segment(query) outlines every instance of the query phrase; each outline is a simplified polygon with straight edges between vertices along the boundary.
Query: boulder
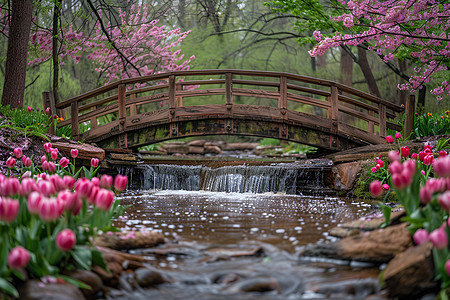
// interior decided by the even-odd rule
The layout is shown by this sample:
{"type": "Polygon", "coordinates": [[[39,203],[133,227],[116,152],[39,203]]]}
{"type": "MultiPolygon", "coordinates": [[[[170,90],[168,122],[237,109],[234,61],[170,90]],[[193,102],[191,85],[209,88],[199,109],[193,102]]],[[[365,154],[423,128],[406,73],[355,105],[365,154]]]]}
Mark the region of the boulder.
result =
{"type": "Polygon", "coordinates": [[[81,300],[86,299],[81,291],[76,287],[68,283],[63,282],[53,283],[44,283],[39,280],[29,280],[24,283],[24,285],[19,291],[19,299],[26,300],[81,300]]]}
{"type": "Polygon", "coordinates": [[[168,282],[159,272],[153,269],[145,268],[140,268],[135,271],[134,276],[137,283],[142,287],[146,288],[158,285],[163,283],[168,282]]]}
{"type": "Polygon", "coordinates": [[[204,140],[195,140],[187,142],[187,146],[202,147],[204,147],[206,141],[204,140]]]}
{"type": "Polygon", "coordinates": [[[80,289],[86,298],[87,299],[96,299],[96,295],[102,293],[104,288],[102,280],[99,275],[91,271],[85,270],[75,270],[71,271],[63,272],[67,276],[78,280],[82,282],[91,287],[91,289],[80,289]]]}
{"type": "Polygon", "coordinates": [[[181,154],[187,154],[189,150],[189,147],[183,143],[184,144],[179,144],[171,143],[169,144],[163,144],[162,147],[166,150],[168,154],[180,153],[181,154]]]}
{"type": "Polygon", "coordinates": [[[350,236],[334,243],[326,244],[307,245],[301,255],[303,256],[324,257],[332,259],[339,259],[343,260],[367,262],[371,263],[380,264],[388,262],[396,255],[403,252],[412,245],[410,234],[406,229],[407,223],[391,226],[385,229],[379,229],[374,231],[361,233],[356,235],[350,236]]]}
{"type": "Polygon", "coordinates": [[[361,162],[349,162],[351,163],[346,163],[335,165],[332,169],[332,173],[334,176],[333,184],[334,182],[334,189],[339,190],[348,190],[352,188],[359,172],[360,172],[361,168],[361,162]]]}
{"type": "Polygon", "coordinates": [[[384,282],[389,295],[394,298],[407,299],[416,299],[420,296],[434,289],[438,288],[437,282],[433,280],[435,275],[432,251],[433,247],[432,243],[428,243],[409,248],[406,251],[395,256],[388,265],[384,273],[384,282]]]}
{"type": "Polygon", "coordinates": [[[204,147],[194,146],[189,146],[188,149],[188,153],[193,154],[198,154],[203,155],[205,151],[204,147]]]}
{"type": "Polygon", "coordinates": [[[207,146],[205,145],[204,149],[205,153],[220,154],[222,154],[222,151],[220,147],[212,145],[211,146],[207,146]]]}
{"type": "Polygon", "coordinates": [[[164,243],[164,236],[161,232],[151,231],[122,231],[118,232],[100,235],[95,239],[95,244],[102,247],[105,247],[117,250],[125,250],[141,248],[149,248],[164,243]]]}

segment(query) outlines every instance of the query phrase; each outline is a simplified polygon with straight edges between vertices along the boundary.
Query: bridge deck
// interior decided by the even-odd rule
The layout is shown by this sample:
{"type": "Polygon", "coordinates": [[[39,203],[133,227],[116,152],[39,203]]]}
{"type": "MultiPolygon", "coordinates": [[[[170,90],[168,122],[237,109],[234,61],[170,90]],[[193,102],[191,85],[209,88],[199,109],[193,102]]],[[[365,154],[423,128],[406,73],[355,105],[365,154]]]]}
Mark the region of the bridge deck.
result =
{"type": "MultiPolygon", "coordinates": [[[[167,73],[121,80],[65,101],[56,105],[57,110],[70,110],[70,117],[56,126],[72,125],[72,136],[108,148],[136,148],[144,145],[181,137],[217,134],[249,135],[276,138],[298,142],[332,150],[341,150],[362,145],[383,143],[387,128],[399,131],[403,128],[393,121],[397,113],[403,112],[403,108],[377,97],[338,83],[287,73],[243,70],[193,70],[167,73]],[[141,87],[144,82],[147,86],[141,87]]],[[[410,123],[410,112],[406,117],[410,123]]]]}

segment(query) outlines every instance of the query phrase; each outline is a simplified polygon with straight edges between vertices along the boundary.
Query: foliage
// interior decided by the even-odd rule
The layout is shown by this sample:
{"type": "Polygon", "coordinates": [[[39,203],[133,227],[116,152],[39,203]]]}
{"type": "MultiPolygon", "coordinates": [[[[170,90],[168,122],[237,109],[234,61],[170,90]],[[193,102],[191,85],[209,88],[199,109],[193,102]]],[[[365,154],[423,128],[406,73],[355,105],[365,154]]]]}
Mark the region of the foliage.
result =
{"type": "MultiPolygon", "coordinates": [[[[436,280],[440,280],[442,289],[447,289],[450,285],[450,254],[448,240],[450,233],[449,220],[450,204],[450,156],[444,152],[439,153],[439,157],[435,158],[431,151],[431,146],[425,146],[423,151],[416,155],[411,155],[412,159],[409,159],[409,155],[403,157],[403,164],[399,154],[391,153],[392,162],[389,168],[389,172],[391,176],[392,188],[397,195],[399,203],[405,208],[406,216],[403,220],[409,223],[408,228],[413,235],[416,244],[421,244],[430,241],[434,246],[433,252],[436,275],[436,280]]],[[[382,195],[381,181],[372,181],[371,186],[371,192],[376,197],[382,195]]],[[[384,206],[383,211],[387,217],[390,213],[388,207],[384,206]]]]}
{"type": "Polygon", "coordinates": [[[281,144],[280,140],[271,138],[264,138],[259,141],[259,142],[261,146],[276,146],[281,144]]]}
{"type": "Polygon", "coordinates": [[[11,124],[21,128],[28,128],[32,130],[43,134],[47,133],[49,127],[52,121],[51,117],[47,115],[45,111],[37,109],[36,110],[30,107],[24,108],[19,108],[11,109],[9,105],[5,106],[0,106],[0,114],[6,116],[11,124]]]}
{"type": "Polygon", "coordinates": [[[443,113],[444,114],[438,115],[433,115],[432,113],[428,113],[421,115],[416,114],[414,121],[414,131],[415,137],[425,137],[437,135],[441,135],[450,134],[450,111],[448,110],[443,113]]]}
{"type": "Polygon", "coordinates": [[[273,7],[285,12],[291,12],[295,15],[306,16],[306,23],[297,23],[298,28],[307,23],[305,29],[315,30],[312,35],[318,44],[309,52],[312,57],[323,54],[330,48],[345,46],[362,46],[377,53],[386,62],[392,61],[395,57],[413,62],[416,66],[415,70],[417,74],[409,77],[409,83],[398,85],[399,89],[404,90],[409,89],[413,92],[421,88],[425,84],[435,81],[438,86],[429,92],[436,96],[437,100],[441,100],[443,95],[450,95],[450,88],[446,71],[450,62],[450,47],[449,40],[446,34],[449,26],[447,20],[450,15],[450,4],[446,1],[434,1],[422,0],[406,2],[402,0],[381,1],[375,0],[351,1],[340,0],[336,1],[330,1],[334,9],[330,13],[330,21],[324,14],[324,9],[319,0],[299,1],[292,1],[276,0],[272,2],[273,7]],[[320,32],[325,28],[326,32],[320,32]]]}
{"type": "MultiPolygon", "coordinates": [[[[44,281],[51,277],[56,277],[78,286],[86,288],[84,284],[74,279],[61,275],[61,271],[75,268],[90,269],[94,264],[107,269],[102,253],[92,245],[92,238],[100,232],[113,230],[112,221],[122,213],[124,208],[119,205],[119,200],[114,200],[114,191],[117,193],[125,189],[126,181],[118,175],[114,184],[111,176],[104,175],[99,179],[94,177],[98,169],[98,160],[92,160],[90,170],[84,167],[76,172],[75,166],[63,157],[57,161],[59,154],[58,150],[48,143],[44,145],[47,154],[42,158],[42,166],[36,166],[22,157],[22,149],[16,148],[13,153],[19,162],[15,163],[15,158],[11,157],[7,160],[8,176],[0,175],[0,183],[2,187],[0,194],[0,252],[2,259],[0,263],[0,290],[15,297],[19,296],[11,282],[28,278],[39,278],[44,281]],[[83,169],[87,177],[76,180],[83,169]],[[28,274],[24,278],[23,269],[28,274]],[[18,255],[17,248],[22,248],[18,255]]],[[[76,157],[79,153],[73,149],[71,157],[76,157]]]]}

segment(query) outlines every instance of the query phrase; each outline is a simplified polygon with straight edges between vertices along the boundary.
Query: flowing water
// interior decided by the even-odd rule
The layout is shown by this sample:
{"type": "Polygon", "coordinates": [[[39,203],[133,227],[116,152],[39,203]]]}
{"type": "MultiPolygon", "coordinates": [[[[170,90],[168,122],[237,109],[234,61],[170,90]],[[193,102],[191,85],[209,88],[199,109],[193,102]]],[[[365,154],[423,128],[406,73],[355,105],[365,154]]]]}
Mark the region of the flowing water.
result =
{"type": "Polygon", "coordinates": [[[251,171],[246,166],[205,171],[204,167],[182,167],[173,173],[173,166],[145,166],[146,173],[140,175],[133,187],[142,189],[131,191],[121,197],[122,204],[129,205],[124,218],[115,222],[117,226],[139,230],[159,230],[167,237],[167,244],[154,248],[133,250],[149,259],[148,267],[161,274],[167,282],[152,288],[129,289],[122,295],[116,295],[114,299],[333,299],[364,299],[369,295],[379,293],[378,268],[343,262],[300,259],[299,255],[304,245],[311,243],[327,243],[336,240],[328,234],[329,229],[347,221],[356,219],[370,212],[371,206],[366,203],[322,195],[314,196],[299,195],[298,183],[320,181],[320,178],[300,178],[306,171],[297,169],[280,170],[270,167],[251,171]]]}

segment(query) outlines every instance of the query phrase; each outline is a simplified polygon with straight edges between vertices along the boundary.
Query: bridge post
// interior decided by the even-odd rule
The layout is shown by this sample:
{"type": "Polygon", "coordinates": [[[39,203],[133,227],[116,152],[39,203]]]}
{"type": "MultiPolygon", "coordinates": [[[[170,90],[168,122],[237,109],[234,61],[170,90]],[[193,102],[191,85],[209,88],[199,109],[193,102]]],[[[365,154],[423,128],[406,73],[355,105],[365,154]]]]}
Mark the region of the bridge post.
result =
{"type": "Polygon", "coordinates": [[[119,143],[122,148],[126,148],[127,146],[127,134],[123,132],[126,130],[126,88],[125,84],[119,84],[118,87],[118,104],[119,126],[119,133],[120,131],[119,139],[119,143]]]}
{"type": "Polygon", "coordinates": [[[337,146],[337,138],[336,136],[338,132],[339,116],[338,103],[339,91],[337,86],[331,86],[331,92],[329,101],[330,101],[331,106],[328,112],[328,118],[331,119],[331,124],[330,133],[332,134],[330,137],[330,148],[336,148],[337,146]]]}
{"type": "Polygon", "coordinates": [[[170,124],[169,125],[171,129],[170,134],[170,136],[175,136],[177,135],[177,131],[176,124],[172,122],[175,117],[175,110],[177,106],[176,99],[176,80],[175,75],[171,75],[169,76],[168,91],[169,112],[169,120],[170,124]]]}
{"type": "Polygon", "coordinates": [[[231,110],[233,102],[232,85],[232,73],[226,73],[225,76],[225,82],[226,106],[227,110],[231,110]]]}
{"type": "Polygon", "coordinates": [[[406,99],[405,111],[404,132],[405,137],[407,137],[412,133],[414,125],[415,105],[415,96],[413,95],[409,95],[406,99]]]}
{"type": "Polygon", "coordinates": [[[71,103],[71,118],[72,134],[72,138],[77,141],[78,141],[79,137],[79,130],[78,111],[78,103],[79,102],[75,101],[71,103]]]}
{"type": "Polygon", "coordinates": [[[378,109],[379,121],[379,136],[382,137],[386,136],[386,106],[383,104],[379,103],[378,109]]]}

